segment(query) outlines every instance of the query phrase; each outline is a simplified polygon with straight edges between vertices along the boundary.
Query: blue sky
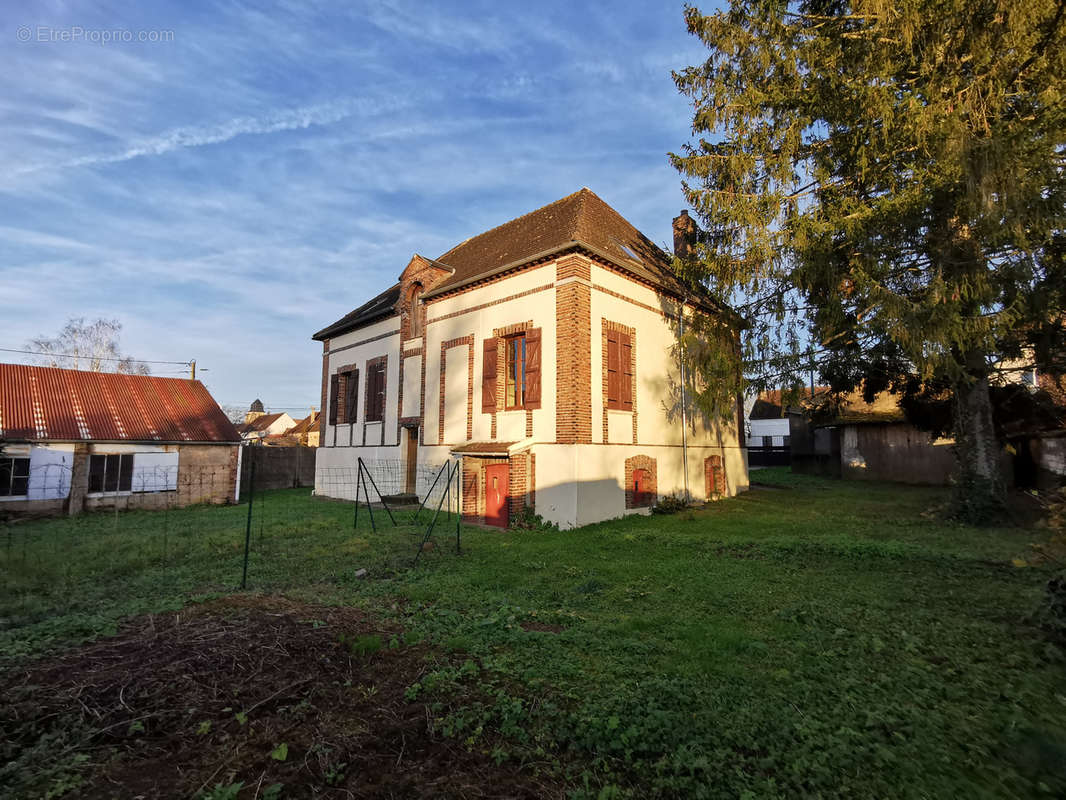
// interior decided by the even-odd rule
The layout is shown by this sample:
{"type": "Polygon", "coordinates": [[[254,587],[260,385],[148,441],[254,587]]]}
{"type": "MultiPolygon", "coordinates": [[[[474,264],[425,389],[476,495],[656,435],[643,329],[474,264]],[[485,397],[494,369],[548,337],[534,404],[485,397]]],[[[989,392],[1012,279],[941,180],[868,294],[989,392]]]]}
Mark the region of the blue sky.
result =
{"type": "Polygon", "coordinates": [[[309,336],[392,283],[415,251],[434,258],[459,241],[588,185],[659,244],[670,239],[670,221],[684,205],[678,177],[665,156],[689,137],[690,108],[674,87],[669,72],[706,57],[698,42],[684,31],[681,4],[645,2],[595,3],[407,2],[339,3],[17,3],[8,1],[0,31],[0,255],[0,347],[20,348],[31,336],[56,333],[69,316],[116,317],[125,325],[121,348],[138,359],[198,360],[204,381],[222,404],[246,404],[260,396],[269,408],[297,413],[319,402],[321,348],[309,336]],[[106,32],[129,31],[134,41],[102,41],[106,32]],[[145,32],[171,41],[135,41],[145,32]]]}

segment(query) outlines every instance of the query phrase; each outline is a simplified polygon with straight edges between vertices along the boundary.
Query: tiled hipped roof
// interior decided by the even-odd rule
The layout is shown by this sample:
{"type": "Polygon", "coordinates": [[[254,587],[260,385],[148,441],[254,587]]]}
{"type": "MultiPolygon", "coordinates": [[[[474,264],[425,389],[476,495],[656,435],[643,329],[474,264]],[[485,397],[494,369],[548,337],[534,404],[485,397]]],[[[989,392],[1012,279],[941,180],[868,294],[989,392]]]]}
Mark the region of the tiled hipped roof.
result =
{"type": "MultiPolygon", "coordinates": [[[[469,285],[537,259],[573,248],[582,248],[604,258],[641,279],[677,295],[691,297],[671,269],[671,258],[587,187],[552,203],[471,238],[452,248],[435,260],[437,266],[451,269],[452,273],[424,293],[426,299],[469,285]]],[[[401,285],[397,284],[314,335],[313,339],[320,340],[357,328],[395,313],[401,285]]],[[[710,310],[721,310],[707,297],[698,300],[710,310]]]]}
{"type": "Polygon", "coordinates": [[[240,442],[240,436],[204,386],[196,380],[82,371],[0,363],[0,437],[15,441],[117,441],[171,443],[190,442],[240,442]]]}
{"type": "Polygon", "coordinates": [[[339,320],[314,334],[312,339],[320,340],[370,323],[397,314],[396,306],[400,292],[400,284],[397,283],[369,301],[343,317],[339,320]]]}
{"type": "Polygon", "coordinates": [[[584,244],[603,253],[639,276],[661,285],[676,286],[676,280],[669,268],[670,258],[589,188],[582,189],[550,204],[469,239],[441,255],[437,261],[454,269],[454,273],[432,289],[426,296],[433,296],[489,275],[508,265],[518,265],[539,255],[573,244],[584,244]]]}

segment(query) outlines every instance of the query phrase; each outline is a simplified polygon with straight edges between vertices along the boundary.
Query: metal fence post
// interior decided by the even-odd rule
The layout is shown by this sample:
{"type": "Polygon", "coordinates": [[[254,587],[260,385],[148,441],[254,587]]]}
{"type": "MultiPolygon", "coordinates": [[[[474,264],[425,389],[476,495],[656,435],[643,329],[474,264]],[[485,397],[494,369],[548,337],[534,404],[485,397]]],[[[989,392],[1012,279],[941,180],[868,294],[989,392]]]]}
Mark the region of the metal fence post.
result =
{"type": "Polygon", "coordinates": [[[241,586],[242,590],[246,588],[246,583],[248,566],[252,516],[255,482],[256,459],[253,457],[251,466],[249,483],[248,510],[246,524],[246,534],[242,577],[241,586]]]}

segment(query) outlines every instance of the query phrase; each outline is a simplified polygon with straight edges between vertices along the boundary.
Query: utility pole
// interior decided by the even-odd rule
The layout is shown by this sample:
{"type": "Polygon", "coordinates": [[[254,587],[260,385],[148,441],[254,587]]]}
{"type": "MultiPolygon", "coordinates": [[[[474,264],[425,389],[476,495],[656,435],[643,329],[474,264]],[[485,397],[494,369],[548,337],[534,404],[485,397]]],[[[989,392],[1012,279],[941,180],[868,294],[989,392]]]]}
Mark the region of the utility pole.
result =
{"type": "Polygon", "coordinates": [[[190,379],[195,380],[196,378],[196,360],[194,359],[189,362],[190,370],[190,379]]]}

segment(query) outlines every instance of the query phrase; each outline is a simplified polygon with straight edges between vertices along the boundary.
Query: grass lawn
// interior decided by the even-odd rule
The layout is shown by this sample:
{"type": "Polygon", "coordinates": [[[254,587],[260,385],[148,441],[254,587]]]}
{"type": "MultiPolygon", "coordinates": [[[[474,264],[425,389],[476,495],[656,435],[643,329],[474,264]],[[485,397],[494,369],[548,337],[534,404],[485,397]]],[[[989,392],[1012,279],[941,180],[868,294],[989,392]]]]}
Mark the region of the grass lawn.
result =
{"type": "MultiPolygon", "coordinates": [[[[360,668],[404,677],[392,700],[398,708],[420,707],[433,721],[434,735],[506,772],[508,788],[529,780],[527,796],[842,797],[1066,796],[1066,675],[1062,655],[1031,622],[1051,571],[1011,566],[1043,533],[1013,528],[980,530],[943,523],[928,512],[944,500],[941,490],[820,480],[770,468],[752,474],[767,487],[678,516],[626,518],[570,532],[500,532],[464,527],[462,556],[444,531],[418,567],[410,568],[417,538],[413,526],[371,532],[364,514],[353,531],[350,505],[316,501],[301,490],[267,493],[254,518],[248,589],[301,605],[290,623],[320,634],[308,608],[352,609],[381,627],[382,650],[354,648],[324,612],[316,659],[347,646],[360,668]]],[[[70,653],[70,644],[113,634],[120,619],[230,594],[240,582],[246,506],[157,513],[14,524],[1,561],[0,644],[8,676],[37,675],[70,653]]],[[[92,739],[93,717],[74,710],[89,739],[65,739],[47,725],[30,726],[9,707],[0,717],[5,726],[21,725],[0,751],[0,779],[30,796],[48,786],[92,786],[92,772],[138,752],[136,740],[164,732],[122,727],[122,741],[92,739]]],[[[331,784],[336,760],[309,757],[320,745],[285,730],[303,765],[278,772],[281,796],[376,796],[353,774],[331,784]]],[[[238,797],[253,797],[252,785],[285,766],[265,751],[259,761],[232,761],[256,720],[212,737],[209,758],[232,765],[218,772],[221,789],[243,783],[238,797]]],[[[212,706],[186,715],[187,721],[230,718],[212,706]]],[[[494,779],[480,761],[469,769],[484,783],[494,779]]],[[[15,689],[32,698],[32,683],[17,677],[15,689]]],[[[476,796],[451,786],[438,793],[476,796]]]]}

